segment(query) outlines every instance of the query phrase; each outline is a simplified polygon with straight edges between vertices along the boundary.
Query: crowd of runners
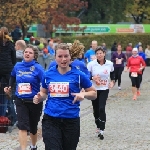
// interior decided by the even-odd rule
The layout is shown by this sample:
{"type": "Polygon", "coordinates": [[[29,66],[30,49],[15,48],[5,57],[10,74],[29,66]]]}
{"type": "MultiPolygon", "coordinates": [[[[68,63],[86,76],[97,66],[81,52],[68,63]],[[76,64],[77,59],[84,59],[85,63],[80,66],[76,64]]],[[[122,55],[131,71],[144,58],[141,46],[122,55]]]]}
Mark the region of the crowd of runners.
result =
{"type": "Polygon", "coordinates": [[[5,107],[0,110],[0,116],[6,116],[6,112],[8,111],[8,101],[14,107],[9,111],[10,115],[14,110],[16,115],[14,123],[16,123],[19,130],[19,139],[21,150],[25,150],[27,146],[27,139],[28,133],[30,133],[31,141],[30,149],[34,150],[38,149],[36,145],[37,143],[37,136],[38,124],[43,109],[43,101],[46,101],[42,123],[42,135],[45,146],[45,150],[76,150],[80,135],[80,119],[79,115],[80,111],[80,101],[87,100],[85,99],[91,100],[91,104],[93,107],[93,115],[95,119],[96,129],[99,138],[103,141],[106,121],[106,111],[105,113],[106,102],[109,94],[109,90],[114,87],[115,84],[118,84],[118,90],[121,90],[121,76],[123,71],[129,71],[129,79],[131,80],[133,97],[131,99],[136,100],[140,94],[140,87],[145,66],[149,64],[150,54],[150,47],[148,46],[144,54],[143,50],[141,41],[133,49],[131,42],[127,47],[125,52],[122,51],[122,45],[115,43],[112,48],[111,53],[111,59],[107,61],[106,56],[108,52],[105,43],[100,44],[95,40],[91,41],[89,50],[85,51],[84,45],[77,40],[73,41],[73,43],[63,43],[58,39],[49,39],[49,40],[42,38],[38,40],[32,37],[30,41],[30,44],[23,40],[15,40],[15,43],[12,41],[7,28],[3,27],[0,30],[0,81],[5,84],[4,90],[5,94],[2,102],[5,107]],[[13,93],[13,89],[16,91],[13,93]]]}

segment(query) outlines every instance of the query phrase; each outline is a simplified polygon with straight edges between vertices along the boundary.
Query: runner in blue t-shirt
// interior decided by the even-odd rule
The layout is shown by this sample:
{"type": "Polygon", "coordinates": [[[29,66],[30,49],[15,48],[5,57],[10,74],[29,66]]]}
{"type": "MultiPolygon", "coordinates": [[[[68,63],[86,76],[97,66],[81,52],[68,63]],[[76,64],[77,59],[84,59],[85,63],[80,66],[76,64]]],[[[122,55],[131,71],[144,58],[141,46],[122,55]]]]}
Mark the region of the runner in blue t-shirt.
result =
{"type": "Polygon", "coordinates": [[[97,41],[92,41],[91,49],[86,52],[84,56],[85,56],[85,60],[86,59],[88,63],[93,60],[96,59],[95,52],[95,50],[97,47],[98,46],[97,41]]]}
{"type": "Polygon", "coordinates": [[[35,104],[37,104],[47,98],[47,101],[45,107],[44,114],[42,122],[42,130],[43,140],[45,144],[45,150],[54,149],[54,150],[59,149],[67,150],[72,149],[70,150],[75,150],[79,141],[80,131],[80,119],[79,114],[80,108],[80,101],[84,100],[85,98],[90,99],[95,99],[97,95],[95,90],[92,86],[90,79],[82,72],[78,69],[70,65],[71,56],[67,44],[62,43],[57,45],[56,52],[56,59],[57,65],[49,69],[45,74],[43,78],[41,90],[33,99],[35,104]],[[85,92],[80,92],[82,87],[85,89],[85,92]],[[48,99],[47,97],[48,94],[48,99]]]}
{"type": "Polygon", "coordinates": [[[42,78],[44,73],[44,70],[41,65],[36,62],[35,60],[37,59],[38,55],[38,49],[31,45],[28,45],[24,52],[23,56],[24,58],[22,62],[18,62],[14,67],[11,73],[11,79],[10,77],[9,87],[5,87],[4,90],[10,97],[11,88],[15,82],[16,80],[16,84],[15,101],[17,115],[19,132],[19,137],[20,145],[22,150],[25,150],[27,146],[27,131],[30,131],[31,142],[32,144],[30,147],[31,150],[35,150],[37,149],[36,145],[37,139],[37,126],[42,112],[42,108],[43,104],[41,102],[37,105],[33,103],[33,98],[40,90],[40,83],[42,82],[42,78]]]}
{"type": "MultiPolygon", "coordinates": [[[[81,48],[81,44],[83,43],[81,43],[77,45],[76,44],[76,39],[72,45],[71,47],[69,44],[69,47],[72,59],[71,64],[72,66],[77,68],[78,69],[83,72],[90,78],[90,72],[89,72],[85,63],[77,59],[80,53],[82,53],[80,54],[84,53],[84,48],[83,44],[81,48]]],[[[56,61],[55,60],[51,62],[49,68],[50,69],[52,67],[57,65],[56,61]]],[[[79,42],[78,40],[77,42],[79,42]]]]}

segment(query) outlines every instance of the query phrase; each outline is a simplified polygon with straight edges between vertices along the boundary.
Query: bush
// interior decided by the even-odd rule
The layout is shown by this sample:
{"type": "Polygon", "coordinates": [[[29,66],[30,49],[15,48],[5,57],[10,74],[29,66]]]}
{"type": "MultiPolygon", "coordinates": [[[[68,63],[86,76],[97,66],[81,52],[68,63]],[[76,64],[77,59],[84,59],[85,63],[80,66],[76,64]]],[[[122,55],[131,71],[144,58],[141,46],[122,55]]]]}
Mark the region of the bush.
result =
{"type": "Polygon", "coordinates": [[[61,37],[61,40],[65,43],[73,43],[75,39],[79,40],[80,42],[84,44],[85,48],[85,50],[89,49],[90,45],[91,45],[91,41],[94,40],[98,41],[98,45],[101,45],[102,43],[106,43],[108,49],[109,47],[109,50],[112,46],[114,42],[120,43],[124,49],[128,44],[128,43],[132,43],[134,47],[138,42],[141,42],[144,49],[145,49],[147,44],[150,44],[150,34],[102,34],[100,35],[93,35],[77,36],[69,36],[61,37]]]}

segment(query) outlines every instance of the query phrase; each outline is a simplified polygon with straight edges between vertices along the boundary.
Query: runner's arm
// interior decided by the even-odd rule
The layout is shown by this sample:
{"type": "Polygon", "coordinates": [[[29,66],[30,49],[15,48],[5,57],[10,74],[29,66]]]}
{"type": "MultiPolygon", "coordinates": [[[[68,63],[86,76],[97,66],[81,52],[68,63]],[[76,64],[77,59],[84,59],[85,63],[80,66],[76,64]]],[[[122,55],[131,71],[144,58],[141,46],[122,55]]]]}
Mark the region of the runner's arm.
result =
{"type": "Polygon", "coordinates": [[[96,89],[92,86],[90,88],[86,88],[85,91],[84,93],[83,91],[84,97],[84,98],[88,99],[93,100],[97,98],[97,93],[96,89]]]}
{"type": "Polygon", "coordinates": [[[43,101],[47,99],[48,90],[42,87],[40,88],[40,92],[41,100],[39,101],[43,101]]]}

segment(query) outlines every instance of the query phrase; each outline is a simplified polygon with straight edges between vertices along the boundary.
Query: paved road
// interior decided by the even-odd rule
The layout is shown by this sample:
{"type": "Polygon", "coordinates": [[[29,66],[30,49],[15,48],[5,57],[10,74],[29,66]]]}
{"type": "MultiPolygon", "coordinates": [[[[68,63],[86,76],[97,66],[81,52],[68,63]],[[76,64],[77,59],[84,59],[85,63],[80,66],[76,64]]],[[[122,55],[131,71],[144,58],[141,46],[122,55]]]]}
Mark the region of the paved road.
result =
{"type": "MultiPolygon", "coordinates": [[[[107,115],[107,120],[105,134],[104,136],[106,138],[102,141],[98,138],[95,132],[96,128],[94,123],[94,119],[92,113],[91,101],[86,100],[81,103],[81,132],[80,141],[77,150],[150,150],[150,108],[150,94],[149,96],[150,90],[150,66],[145,71],[143,77],[143,82],[141,88],[141,95],[136,102],[132,100],[131,87],[131,83],[128,77],[128,73],[123,72],[122,79],[122,89],[123,90],[119,91],[116,86],[111,90],[109,96],[106,109],[107,115]]],[[[19,144],[18,140],[17,129],[15,129],[12,133],[0,134],[0,150],[19,150],[19,144]]],[[[38,150],[44,150],[44,145],[42,141],[41,134],[41,125],[39,125],[38,138],[38,150]]]]}

